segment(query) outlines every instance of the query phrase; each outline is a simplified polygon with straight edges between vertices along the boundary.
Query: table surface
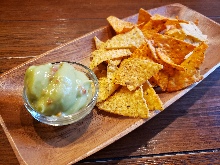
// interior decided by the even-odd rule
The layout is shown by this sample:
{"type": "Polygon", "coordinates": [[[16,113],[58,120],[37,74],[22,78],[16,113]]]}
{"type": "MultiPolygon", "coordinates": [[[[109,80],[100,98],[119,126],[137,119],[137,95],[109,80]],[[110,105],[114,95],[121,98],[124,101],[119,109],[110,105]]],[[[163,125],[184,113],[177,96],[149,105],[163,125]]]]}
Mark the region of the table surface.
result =
{"type": "MultiPolygon", "coordinates": [[[[217,69],[188,93],[154,118],[122,138],[98,152],[77,163],[80,164],[94,164],[98,163],[105,164],[167,164],[220,164],[220,73],[220,68],[217,69]]],[[[149,9],[173,3],[180,3],[220,23],[220,0],[210,0],[182,0],[178,1],[170,0],[165,1],[157,0],[137,1],[133,0],[129,1],[125,0],[100,1],[90,0],[86,1],[78,0],[52,1],[36,0],[25,0],[21,1],[11,0],[1,0],[0,5],[0,75],[18,65],[60,45],[83,35],[107,24],[106,18],[110,15],[114,15],[120,18],[124,18],[137,13],[140,8],[149,9]]],[[[0,164],[17,164],[19,163],[10,145],[2,127],[0,127],[0,164]]]]}

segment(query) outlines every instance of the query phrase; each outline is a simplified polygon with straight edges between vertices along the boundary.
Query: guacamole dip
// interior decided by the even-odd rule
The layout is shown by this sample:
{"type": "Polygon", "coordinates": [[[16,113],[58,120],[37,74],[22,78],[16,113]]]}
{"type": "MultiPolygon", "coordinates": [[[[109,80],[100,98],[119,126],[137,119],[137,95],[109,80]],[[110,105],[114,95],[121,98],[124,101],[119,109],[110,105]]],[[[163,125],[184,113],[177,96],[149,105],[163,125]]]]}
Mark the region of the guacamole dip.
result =
{"type": "Polygon", "coordinates": [[[47,64],[36,66],[32,66],[28,68],[25,74],[25,80],[24,84],[26,89],[26,94],[29,102],[33,108],[40,113],[47,116],[58,115],[56,116],[63,115],[68,115],[73,113],[77,111],[84,106],[89,102],[92,94],[91,91],[91,82],[88,78],[84,73],[77,70],[70,64],[66,62],[62,62],[58,64],[53,64],[49,63],[47,64]]]}

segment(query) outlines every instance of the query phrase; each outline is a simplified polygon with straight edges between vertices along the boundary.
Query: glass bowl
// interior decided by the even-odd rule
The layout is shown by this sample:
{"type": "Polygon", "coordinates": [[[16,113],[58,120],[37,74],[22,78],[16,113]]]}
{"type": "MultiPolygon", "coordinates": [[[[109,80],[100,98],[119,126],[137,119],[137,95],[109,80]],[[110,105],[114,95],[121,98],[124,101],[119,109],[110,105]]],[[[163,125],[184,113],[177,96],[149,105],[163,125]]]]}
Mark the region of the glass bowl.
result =
{"type": "MultiPolygon", "coordinates": [[[[26,93],[26,89],[24,86],[23,91],[23,95],[24,105],[26,108],[35,119],[43,123],[54,126],[61,126],[71,124],[78,121],[82,119],[91,112],[95,105],[97,100],[98,94],[99,89],[98,80],[96,76],[92,70],[85,66],[81,64],[76,62],[62,61],[62,62],[66,62],[72,65],[77,70],[83,72],[91,81],[92,79],[92,96],[90,101],[88,101],[88,104],[83,107],[79,110],[69,115],[51,116],[47,116],[43,114],[40,113],[33,108],[29,102],[26,93]]],[[[60,62],[54,62],[56,63],[51,63],[54,64],[59,64],[60,62]]]]}

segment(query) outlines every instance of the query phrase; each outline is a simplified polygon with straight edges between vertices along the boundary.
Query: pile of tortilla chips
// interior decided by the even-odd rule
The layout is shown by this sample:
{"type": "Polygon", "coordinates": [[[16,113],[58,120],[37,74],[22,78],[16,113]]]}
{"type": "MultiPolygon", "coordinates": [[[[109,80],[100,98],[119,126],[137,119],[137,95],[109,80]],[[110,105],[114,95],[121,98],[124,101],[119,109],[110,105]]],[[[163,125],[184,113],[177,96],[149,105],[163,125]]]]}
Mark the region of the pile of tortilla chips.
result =
{"type": "Polygon", "coordinates": [[[110,39],[104,42],[95,37],[96,50],[92,52],[90,67],[95,73],[99,81],[99,94],[97,104],[98,109],[116,114],[133,117],[148,118],[150,111],[164,109],[163,104],[153,87],[159,87],[164,92],[171,92],[183,89],[204,78],[200,73],[200,67],[204,60],[204,55],[207,48],[207,36],[203,35],[195,23],[189,21],[181,20],[177,18],[169,18],[158,14],[152,15],[145,10],[140,8],[137,23],[128,22],[113,16],[108,17],[107,20],[115,31],[116,35],[110,39]]]}

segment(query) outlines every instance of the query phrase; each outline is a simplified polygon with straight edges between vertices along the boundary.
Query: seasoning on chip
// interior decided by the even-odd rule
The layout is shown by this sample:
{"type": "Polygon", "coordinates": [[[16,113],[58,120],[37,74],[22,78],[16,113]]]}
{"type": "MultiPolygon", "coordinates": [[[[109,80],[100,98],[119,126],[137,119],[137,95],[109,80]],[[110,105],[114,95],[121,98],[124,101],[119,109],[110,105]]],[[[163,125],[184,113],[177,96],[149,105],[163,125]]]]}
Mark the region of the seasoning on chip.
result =
{"type": "Polygon", "coordinates": [[[90,64],[90,68],[93,69],[100,64],[105,61],[106,61],[117,58],[126,56],[130,56],[131,54],[130,50],[128,49],[117,49],[109,50],[97,49],[99,50],[95,50],[92,54],[93,59],[92,60],[90,64]]]}
{"type": "Polygon", "coordinates": [[[149,110],[153,111],[151,110],[162,110],[164,109],[163,104],[159,97],[156,93],[152,86],[151,85],[147,80],[143,85],[143,96],[146,101],[146,103],[149,109],[149,110]]]}
{"type": "Polygon", "coordinates": [[[154,55],[152,53],[150,46],[148,42],[147,42],[143,44],[142,44],[139,49],[135,49],[133,53],[132,53],[130,57],[133,58],[137,58],[147,60],[154,61],[154,55]]]}
{"type": "Polygon", "coordinates": [[[135,48],[139,48],[144,42],[145,44],[145,38],[142,32],[139,28],[135,27],[130,31],[128,32],[123,34],[119,34],[115,36],[111,39],[106,42],[106,49],[113,49],[132,48],[132,50],[135,46],[135,48]]]}
{"type": "Polygon", "coordinates": [[[97,102],[101,102],[107,99],[119,86],[120,85],[115,84],[106,77],[102,77],[98,80],[99,82],[99,93],[98,97],[97,102]]]}
{"type": "Polygon", "coordinates": [[[174,29],[167,30],[164,34],[177,39],[184,41],[186,39],[186,35],[182,29],[172,28],[174,29]]]}
{"type": "Polygon", "coordinates": [[[127,86],[128,89],[132,91],[133,90],[140,86],[147,80],[150,78],[160,70],[164,67],[163,66],[157,63],[146,60],[144,60],[136,58],[129,58],[122,61],[118,70],[116,70],[115,75],[115,83],[123,86],[127,86]]]}
{"type": "Polygon", "coordinates": [[[140,87],[137,89],[133,91],[128,90],[126,87],[121,87],[118,91],[113,94],[115,95],[110,96],[107,100],[103,102],[97,103],[97,107],[102,110],[116,114],[126,116],[133,117],[148,118],[149,114],[149,110],[143,97],[143,95],[142,88],[140,87]]]}
{"type": "Polygon", "coordinates": [[[165,23],[164,25],[165,21],[163,20],[152,20],[152,19],[146,23],[142,28],[141,30],[142,30],[145,35],[146,36],[147,36],[146,34],[158,33],[162,31],[166,28],[165,23]]]}
{"type": "Polygon", "coordinates": [[[179,90],[187,87],[190,85],[203,79],[203,77],[204,76],[200,75],[200,69],[199,71],[200,66],[203,62],[205,57],[205,52],[207,48],[207,44],[203,42],[198,47],[194,49],[193,53],[180,65],[186,69],[183,71],[176,70],[175,75],[169,78],[169,82],[167,87],[167,91],[170,92],[179,90]]]}
{"type": "Polygon", "coordinates": [[[181,65],[175,64],[169,56],[166,51],[162,51],[164,50],[160,48],[157,48],[156,51],[159,58],[164,62],[169,65],[178,70],[184,70],[184,69],[181,65]]]}
{"type": "Polygon", "coordinates": [[[158,73],[153,76],[153,79],[156,84],[161,88],[161,90],[165,92],[166,91],[169,80],[170,75],[165,71],[164,70],[160,70],[158,73]]]}

